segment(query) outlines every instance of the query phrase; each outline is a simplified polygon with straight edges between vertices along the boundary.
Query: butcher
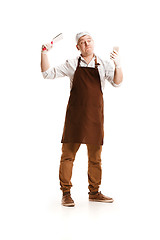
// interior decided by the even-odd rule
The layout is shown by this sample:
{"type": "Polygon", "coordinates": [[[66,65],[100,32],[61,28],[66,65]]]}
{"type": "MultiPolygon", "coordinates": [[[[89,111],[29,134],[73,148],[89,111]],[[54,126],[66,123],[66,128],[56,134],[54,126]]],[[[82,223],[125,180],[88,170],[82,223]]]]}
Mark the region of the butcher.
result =
{"type": "Polygon", "coordinates": [[[62,137],[61,141],[62,145],[62,152],[60,161],[59,172],[60,188],[62,191],[62,205],[65,206],[71,207],[75,206],[74,200],[71,196],[71,192],[72,182],[71,182],[73,166],[76,154],[81,144],[86,144],[88,156],[88,177],[89,201],[112,203],[114,200],[110,197],[102,194],[99,190],[101,183],[102,174],[101,159],[101,155],[104,137],[104,106],[103,93],[105,85],[105,81],[108,80],[115,88],[121,85],[123,78],[123,74],[120,61],[119,51],[114,49],[110,54],[110,58],[114,64],[107,60],[103,60],[94,53],[94,41],[91,34],[85,31],[76,34],[76,47],[80,54],[77,58],[68,60],[62,65],[50,67],[47,53],[55,46],[53,40],[49,43],[42,45],[41,54],[41,70],[44,79],[53,79],[67,76],[70,80],[70,94],[67,106],[62,137]]]}

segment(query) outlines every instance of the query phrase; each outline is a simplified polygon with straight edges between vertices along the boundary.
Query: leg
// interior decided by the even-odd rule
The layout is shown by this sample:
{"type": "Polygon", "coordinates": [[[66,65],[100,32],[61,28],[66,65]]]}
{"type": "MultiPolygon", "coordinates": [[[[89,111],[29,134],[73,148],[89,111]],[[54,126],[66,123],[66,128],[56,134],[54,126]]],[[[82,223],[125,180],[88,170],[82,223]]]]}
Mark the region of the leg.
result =
{"type": "Polygon", "coordinates": [[[73,161],[74,163],[76,153],[78,150],[80,146],[80,144],[78,143],[63,143],[62,146],[62,152],[60,164],[59,170],[59,174],[60,184],[61,188],[60,189],[64,192],[62,193],[69,192],[71,187],[72,187],[71,179],[72,175],[73,161]]]}
{"type": "Polygon", "coordinates": [[[88,177],[89,187],[90,192],[97,192],[101,183],[102,172],[101,165],[101,159],[102,145],[95,145],[87,144],[88,154],[88,177]]]}

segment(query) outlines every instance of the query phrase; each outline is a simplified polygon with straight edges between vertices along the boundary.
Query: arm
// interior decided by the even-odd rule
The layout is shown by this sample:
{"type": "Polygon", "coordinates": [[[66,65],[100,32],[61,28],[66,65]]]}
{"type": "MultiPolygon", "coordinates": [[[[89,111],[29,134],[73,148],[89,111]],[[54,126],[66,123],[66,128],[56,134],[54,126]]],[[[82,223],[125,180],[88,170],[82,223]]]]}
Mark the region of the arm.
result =
{"type": "Polygon", "coordinates": [[[73,64],[71,66],[67,59],[67,61],[65,63],[55,67],[50,67],[49,61],[48,58],[48,52],[53,46],[53,40],[52,42],[44,45],[42,45],[41,54],[41,62],[40,67],[41,65],[41,71],[44,79],[55,79],[55,78],[68,76],[69,77],[72,79],[75,70],[73,64]]]}
{"type": "Polygon", "coordinates": [[[66,62],[58,66],[52,67],[49,66],[48,58],[47,58],[47,62],[45,62],[46,59],[43,59],[42,60],[43,56],[41,56],[42,61],[41,61],[41,65],[42,73],[44,79],[53,79],[67,76],[68,77],[69,77],[71,81],[72,81],[76,67],[77,61],[75,60],[70,61],[66,60],[66,62]],[[45,66],[42,66],[43,63],[44,63],[45,66]],[[46,70],[44,70],[45,68],[46,66],[46,70]],[[45,61],[43,62],[42,62],[43,60],[45,61]]]}
{"type": "Polygon", "coordinates": [[[114,74],[113,82],[118,85],[123,81],[123,74],[122,69],[120,63],[120,61],[119,52],[115,50],[113,50],[113,51],[110,56],[110,57],[113,61],[115,65],[115,69],[114,74]]]}
{"type": "Polygon", "coordinates": [[[114,79],[113,77],[113,82],[118,85],[119,84],[123,81],[123,74],[121,66],[120,68],[116,68],[115,66],[114,79]]]}
{"type": "Polygon", "coordinates": [[[47,53],[48,53],[48,52],[53,46],[53,42],[49,43],[44,45],[42,45],[41,54],[41,71],[44,72],[50,68],[50,66],[47,53]]]}
{"type": "Polygon", "coordinates": [[[41,71],[44,72],[50,68],[49,60],[48,59],[48,55],[46,54],[41,53],[41,71]]]}
{"type": "Polygon", "coordinates": [[[55,67],[50,67],[50,66],[47,53],[53,46],[53,40],[52,42],[44,45],[42,45],[41,56],[41,68],[42,74],[44,79],[54,79],[59,77],[63,77],[67,76],[72,80],[76,68],[77,60],[78,59],[71,61],[66,60],[66,62],[65,63],[55,67]]]}

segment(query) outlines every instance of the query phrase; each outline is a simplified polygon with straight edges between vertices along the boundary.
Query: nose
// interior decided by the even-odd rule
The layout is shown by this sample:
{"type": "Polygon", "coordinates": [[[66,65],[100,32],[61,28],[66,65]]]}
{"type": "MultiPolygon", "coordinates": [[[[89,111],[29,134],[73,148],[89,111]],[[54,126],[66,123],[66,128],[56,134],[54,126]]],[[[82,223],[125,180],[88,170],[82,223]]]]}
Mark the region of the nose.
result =
{"type": "Polygon", "coordinates": [[[85,45],[88,46],[89,44],[89,42],[87,41],[85,41],[85,45]]]}

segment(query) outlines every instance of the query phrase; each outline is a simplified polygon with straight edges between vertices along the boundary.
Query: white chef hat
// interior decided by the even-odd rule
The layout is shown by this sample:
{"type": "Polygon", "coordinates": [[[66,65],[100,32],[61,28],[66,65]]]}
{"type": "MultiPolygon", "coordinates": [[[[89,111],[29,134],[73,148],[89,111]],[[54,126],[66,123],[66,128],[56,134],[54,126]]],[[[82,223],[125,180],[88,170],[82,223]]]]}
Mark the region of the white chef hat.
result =
{"type": "Polygon", "coordinates": [[[76,36],[76,43],[78,43],[79,38],[85,35],[87,35],[91,36],[91,34],[89,32],[85,31],[83,32],[77,33],[76,36]]]}

